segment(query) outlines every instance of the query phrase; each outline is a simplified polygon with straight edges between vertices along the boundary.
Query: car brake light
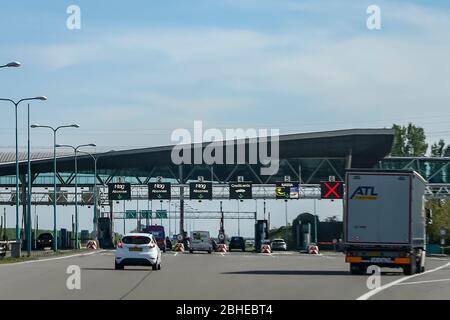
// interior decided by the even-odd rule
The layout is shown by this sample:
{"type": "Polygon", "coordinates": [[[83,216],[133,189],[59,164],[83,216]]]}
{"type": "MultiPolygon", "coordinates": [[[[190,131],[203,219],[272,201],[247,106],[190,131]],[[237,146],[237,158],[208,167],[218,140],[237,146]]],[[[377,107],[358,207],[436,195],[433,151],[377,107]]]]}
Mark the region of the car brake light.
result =
{"type": "Polygon", "coordinates": [[[118,242],[117,246],[118,248],[122,248],[123,246],[122,242],[118,242]]]}
{"type": "Polygon", "coordinates": [[[151,242],[153,243],[149,243],[148,247],[149,245],[149,248],[155,248],[156,244],[155,246],[155,243],[151,242]]]}

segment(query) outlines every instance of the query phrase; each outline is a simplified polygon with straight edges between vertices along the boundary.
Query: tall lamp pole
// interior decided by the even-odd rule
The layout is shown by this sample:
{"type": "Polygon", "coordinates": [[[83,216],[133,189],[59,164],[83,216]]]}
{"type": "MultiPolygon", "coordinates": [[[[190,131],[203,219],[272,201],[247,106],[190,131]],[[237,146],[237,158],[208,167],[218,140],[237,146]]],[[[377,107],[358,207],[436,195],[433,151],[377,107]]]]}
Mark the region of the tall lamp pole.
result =
{"type": "Polygon", "coordinates": [[[75,173],[75,245],[76,249],[79,249],[79,243],[78,230],[79,225],[78,204],[78,170],[77,161],[78,149],[82,148],[83,147],[96,147],[96,144],[91,143],[89,144],[85,144],[79,145],[75,147],[71,145],[64,145],[56,144],[56,148],[60,147],[66,147],[71,148],[74,150],[75,160],[75,167],[74,165],[75,173]]]}
{"type": "Polygon", "coordinates": [[[48,99],[44,96],[37,97],[31,98],[26,98],[16,101],[9,99],[0,98],[0,101],[5,101],[10,102],[14,105],[15,109],[15,154],[16,176],[16,230],[16,240],[20,240],[20,235],[19,212],[19,170],[18,147],[18,119],[17,112],[19,104],[24,101],[39,100],[44,101],[48,99]]]}
{"type": "Polygon", "coordinates": [[[21,65],[21,63],[16,61],[15,61],[8,63],[4,65],[0,65],[0,68],[13,67],[20,67],[21,65]]]}
{"type": "Polygon", "coordinates": [[[29,127],[34,128],[47,128],[53,131],[53,144],[54,166],[54,174],[53,178],[54,186],[54,197],[53,201],[54,215],[53,219],[54,221],[54,226],[53,230],[54,236],[53,245],[53,249],[56,253],[57,249],[57,240],[58,242],[57,232],[56,225],[57,227],[57,222],[56,211],[57,213],[56,205],[57,201],[56,188],[56,135],[58,130],[64,128],[79,128],[79,124],[75,124],[59,126],[55,128],[52,127],[47,125],[42,125],[34,124],[29,127]]]}
{"type": "Polygon", "coordinates": [[[83,151],[79,151],[79,153],[82,153],[90,156],[94,161],[94,208],[94,231],[97,241],[97,162],[100,157],[101,156],[94,155],[88,152],[83,151]]]}

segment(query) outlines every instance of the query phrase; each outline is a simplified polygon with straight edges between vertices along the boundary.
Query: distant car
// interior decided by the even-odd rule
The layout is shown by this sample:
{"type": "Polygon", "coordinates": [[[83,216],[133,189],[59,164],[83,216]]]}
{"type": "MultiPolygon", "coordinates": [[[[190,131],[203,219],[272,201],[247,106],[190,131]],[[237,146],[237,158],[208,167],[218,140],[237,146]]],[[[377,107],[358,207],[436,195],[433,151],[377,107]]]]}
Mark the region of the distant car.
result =
{"type": "Polygon", "coordinates": [[[52,248],[54,239],[52,233],[41,233],[38,237],[36,241],[36,249],[41,250],[46,249],[44,248],[48,247],[52,248]]]}
{"type": "Polygon", "coordinates": [[[151,234],[145,233],[131,233],[126,235],[118,242],[115,254],[115,270],[123,270],[125,266],[139,266],[137,265],[152,266],[153,270],[161,270],[161,251],[157,244],[155,237],[151,234]]]}
{"type": "Polygon", "coordinates": [[[160,225],[150,225],[143,228],[142,232],[148,233],[152,234],[155,238],[160,249],[164,252],[166,252],[166,238],[164,226],[160,225]]]}
{"type": "Polygon", "coordinates": [[[281,250],[286,251],[287,249],[287,245],[284,239],[275,239],[270,243],[272,251],[273,250],[281,250]]]}
{"type": "Polygon", "coordinates": [[[232,251],[233,249],[237,249],[242,250],[243,253],[245,250],[245,240],[243,237],[237,236],[235,236],[230,239],[229,248],[229,250],[232,251]]]}
{"type": "Polygon", "coordinates": [[[211,254],[213,249],[209,231],[194,231],[192,232],[191,233],[191,241],[189,249],[189,252],[192,253],[195,251],[206,251],[211,254]]]}

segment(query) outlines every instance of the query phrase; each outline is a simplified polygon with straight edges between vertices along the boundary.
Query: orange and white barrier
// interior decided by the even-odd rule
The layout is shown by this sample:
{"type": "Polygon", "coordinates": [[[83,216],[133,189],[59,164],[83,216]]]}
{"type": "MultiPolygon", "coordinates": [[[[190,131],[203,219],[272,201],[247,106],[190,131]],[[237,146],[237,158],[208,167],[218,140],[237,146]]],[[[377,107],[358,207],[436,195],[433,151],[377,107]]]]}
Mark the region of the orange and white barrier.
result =
{"type": "Polygon", "coordinates": [[[218,244],[217,250],[215,251],[220,252],[224,252],[224,253],[228,252],[228,248],[227,248],[226,244],[218,244]]]}
{"type": "Polygon", "coordinates": [[[310,245],[308,248],[308,253],[311,254],[317,254],[315,255],[319,254],[319,249],[317,245],[310,245]]]}
{"type": "Polygon", "coordinates": [[[174,251],[179,252],[183,252],[185,251],[184,244],[182,243],[176,243],[174,249],[174,251]]]}
{"type": "Polygon", "coordinates": [[[269,253],[269,254],[271,253],[271,249],[270,245],[266,244],[262,245],[261,249],[261,253],[269,253]]]}
{"type": "Polygon", "coordinates": [[[94,250],[98,249],[97,242],[95,240],[92,240],[88,241],[88,242],[86,246],[87,249],[94,249],[94,250]]]}

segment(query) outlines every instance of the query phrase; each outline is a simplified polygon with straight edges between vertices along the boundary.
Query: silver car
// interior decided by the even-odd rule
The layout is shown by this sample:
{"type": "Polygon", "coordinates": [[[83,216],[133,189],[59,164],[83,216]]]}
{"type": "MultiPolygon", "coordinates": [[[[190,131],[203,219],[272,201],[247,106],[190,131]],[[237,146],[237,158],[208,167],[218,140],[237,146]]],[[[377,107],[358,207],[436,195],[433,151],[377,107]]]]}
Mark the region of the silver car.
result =
{"type": "Polygon", "coordinates": [[[273,239],[271,243],[271,249],[274,250],[281,250],[286,251],[287,249],[287,245],[284,239],[273,239]]]}

